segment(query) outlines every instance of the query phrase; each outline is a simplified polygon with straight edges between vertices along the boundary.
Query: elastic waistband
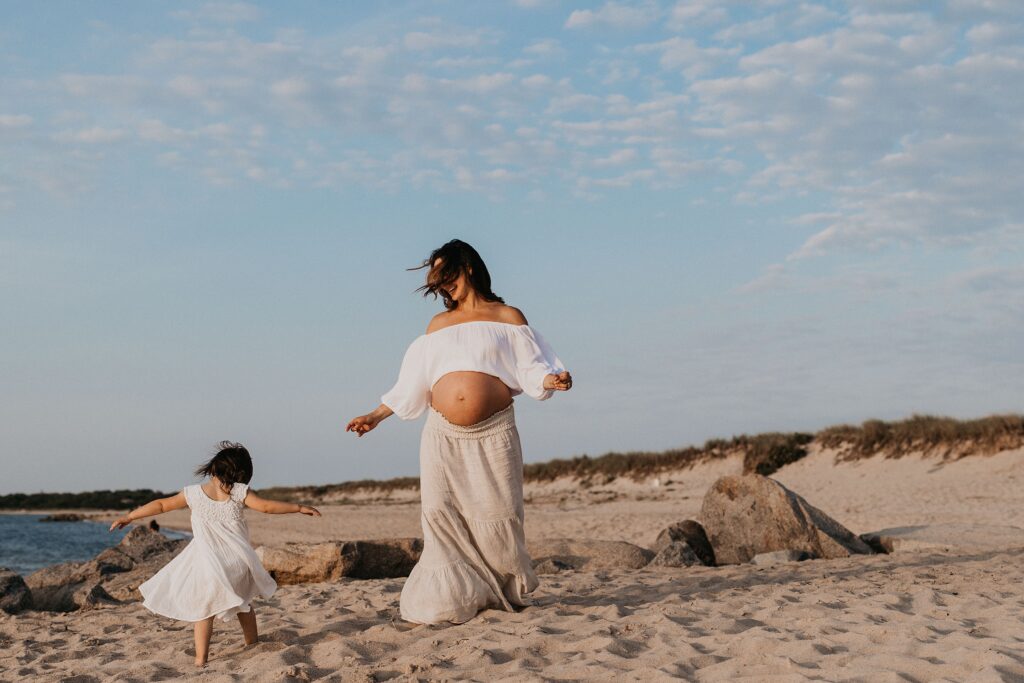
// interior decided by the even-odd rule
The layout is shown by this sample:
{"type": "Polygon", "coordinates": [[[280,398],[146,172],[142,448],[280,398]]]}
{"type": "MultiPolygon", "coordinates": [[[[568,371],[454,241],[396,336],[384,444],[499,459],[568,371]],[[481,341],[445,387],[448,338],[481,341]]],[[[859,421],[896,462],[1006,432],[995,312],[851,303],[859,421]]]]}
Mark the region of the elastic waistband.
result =
{"type": "Polygon", "coordinates": [[[514,406],[511,404],[505,408],[477,423],[470,425],[457,425],[450,422],[437,410],[430,405],[425,428],[455,438],[479,438],[507,431],[515,427],[514,406]]]}

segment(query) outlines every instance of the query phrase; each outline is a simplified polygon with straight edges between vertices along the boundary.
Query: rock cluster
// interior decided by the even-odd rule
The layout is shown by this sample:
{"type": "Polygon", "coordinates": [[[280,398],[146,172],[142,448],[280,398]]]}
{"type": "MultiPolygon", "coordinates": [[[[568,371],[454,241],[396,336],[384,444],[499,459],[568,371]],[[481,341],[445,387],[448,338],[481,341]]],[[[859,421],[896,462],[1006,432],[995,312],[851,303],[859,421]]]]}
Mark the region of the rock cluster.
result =
{"type": "MultiPolygon", "coordinates": [[[[872,547],[819,509],[772,479],[755,474],[719,478],[706,494],[702,506],[703,524],[687,519],[663,529],[651,550],[623,541],[547,539],[530,542],[529,549],[537,574],[548,574],[571,570],[665,569],[753,562],[760,565],[872,553],[872,547]]],[[[115,547],[104,551],[88,562],[66,563],[39,570],[23,580],[13,572],[0,570],[0,609],[14,613],[29,606],[42,610],[67,611],[138,599],[137,587],[179,553],[186,541],[173,541],[146,527],[136,527],[115,547]]],[[[256,549],[265,568],[281,585],[338,580],[342,578],[371,579],[408,576],[422,553],[422,540],[417,538],[293,543],[256,549]]],[[[892,547],[900,530],[888,530],[867,538],[875,548],[892,547]]]]}
{"type": "Polygon", "coordinates": [[[135,527],[127,534],[118,546],[105,550],[91,560],[84,562],[68,562],[40,569],[26,577],[25,583],[30,591],[33,609],[64,612],[138,599],[137,588],[175,556],[187,542],[183,540],[172,540],[145,527],[135,527]]]}

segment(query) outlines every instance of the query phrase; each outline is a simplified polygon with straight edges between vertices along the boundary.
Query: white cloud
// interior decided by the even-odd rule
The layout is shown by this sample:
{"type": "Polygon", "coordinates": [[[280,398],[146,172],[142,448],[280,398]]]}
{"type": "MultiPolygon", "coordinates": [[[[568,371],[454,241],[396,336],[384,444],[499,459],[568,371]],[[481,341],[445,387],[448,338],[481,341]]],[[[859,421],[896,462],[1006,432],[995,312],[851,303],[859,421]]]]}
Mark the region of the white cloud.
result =
{"type": "Polygon", "coordinates": [[[64,143],[103,144],[118,142],[126,137],[126,132],[121,129],[109,129],[96,126],[95,127],[77,130],[67,130],[58,132],[53,136],[56,141],[64,143]]]}
{"type": "Polygon", "coordinates": [[[574,10],[570,15],[565,23],[565,28],[586,28],[601,25],[619,29],[637,29],[642,28],[654,22],[658,17],[659,11],[656,5],[648,3],[644,3],[640,5],[630,5],[613,2],[608,2],[596,10],[574,10]]]}
{"type": "Polygon", "coordinates": [[[194,10],[183,10],[171,13],[174,17],[185,20],[200,22],[209,22],[221,24],[231,24],[256,21],[263,17],[263,12],[259,7],[245,2],[209,2],[194,10]]]}
{"type": "Polygon", "coordinates": [[[522,49],[524,53],[534,57],[545,58],[557,57],[565,54],[565,50],[557,40],[551,39],[536,41],[531,43],[522,49]]]}
{"type": "Polygon", "coordinates": [[[667,25],[673,30],[681,30],[692,25],[703,26],[718,24],[728,19],[728,10],[717,0],[680,0],[670,10],[667,25]]]}
{"type": "Polygon", "coordinates": [[[403,39],[403,45],[407,50],[420,51],[436,50],[446,48],[475,48],[483,43],[481,34],[472,32],[461,32],[454,31],[440,31],[431,33],[419,31],[406,33],[403,39]]]}
{"type": "Polygon", "coordinates": [[[600,168],[618,166],[634,162],[639,156],[636,150],[632,148],[625,148],[613,152],[605,157],[593,160],[591,164],[596,167],[600,168]]]}
{"type": "Polygon", "coordinates": [[[33,118],[27,115],[16,115],[4,114],[0,116],[0,128],[21,128],[26,127],[32,124],[33,118]]]}

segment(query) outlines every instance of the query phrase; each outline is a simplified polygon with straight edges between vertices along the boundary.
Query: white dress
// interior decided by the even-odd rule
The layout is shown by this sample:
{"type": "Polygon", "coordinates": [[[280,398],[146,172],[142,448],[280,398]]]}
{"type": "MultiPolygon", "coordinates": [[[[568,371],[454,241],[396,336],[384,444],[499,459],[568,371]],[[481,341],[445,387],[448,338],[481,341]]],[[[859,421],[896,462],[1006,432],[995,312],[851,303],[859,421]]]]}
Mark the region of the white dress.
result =
{"type": "Polygon", "coordinates": [[[259,596],[270,597],[277,588],[276,583],[263,567],[250,542],[248,528],[243,516],[245,498],[248,492],[248,484],[235,483],[229,500],[214,501],[197,485],[185,487],[183,491],[190,509],[193,538],[186,548],[155,575],[139,587],[146,608],[158,614],[182,621],[197,622],[215,615],[226,621],[236,614],[250,611],[249,602],[259,596]]]}

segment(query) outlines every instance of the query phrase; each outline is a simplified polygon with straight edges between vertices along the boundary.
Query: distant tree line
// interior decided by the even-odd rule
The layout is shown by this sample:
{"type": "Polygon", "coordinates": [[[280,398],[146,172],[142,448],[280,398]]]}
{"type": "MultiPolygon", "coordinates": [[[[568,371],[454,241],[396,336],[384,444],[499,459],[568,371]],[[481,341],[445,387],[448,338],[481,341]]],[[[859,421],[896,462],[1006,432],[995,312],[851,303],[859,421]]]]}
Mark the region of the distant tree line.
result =
{"type": "Polygon", "coordinates": [[[76,493],[38,493],[30,494],[20,493],[0,495],[0,509],[50,510],[63,509],[131,509],[154,499],[170,495],[149,489],[139,489],[135,490],[106,490],[76,493]]]}

